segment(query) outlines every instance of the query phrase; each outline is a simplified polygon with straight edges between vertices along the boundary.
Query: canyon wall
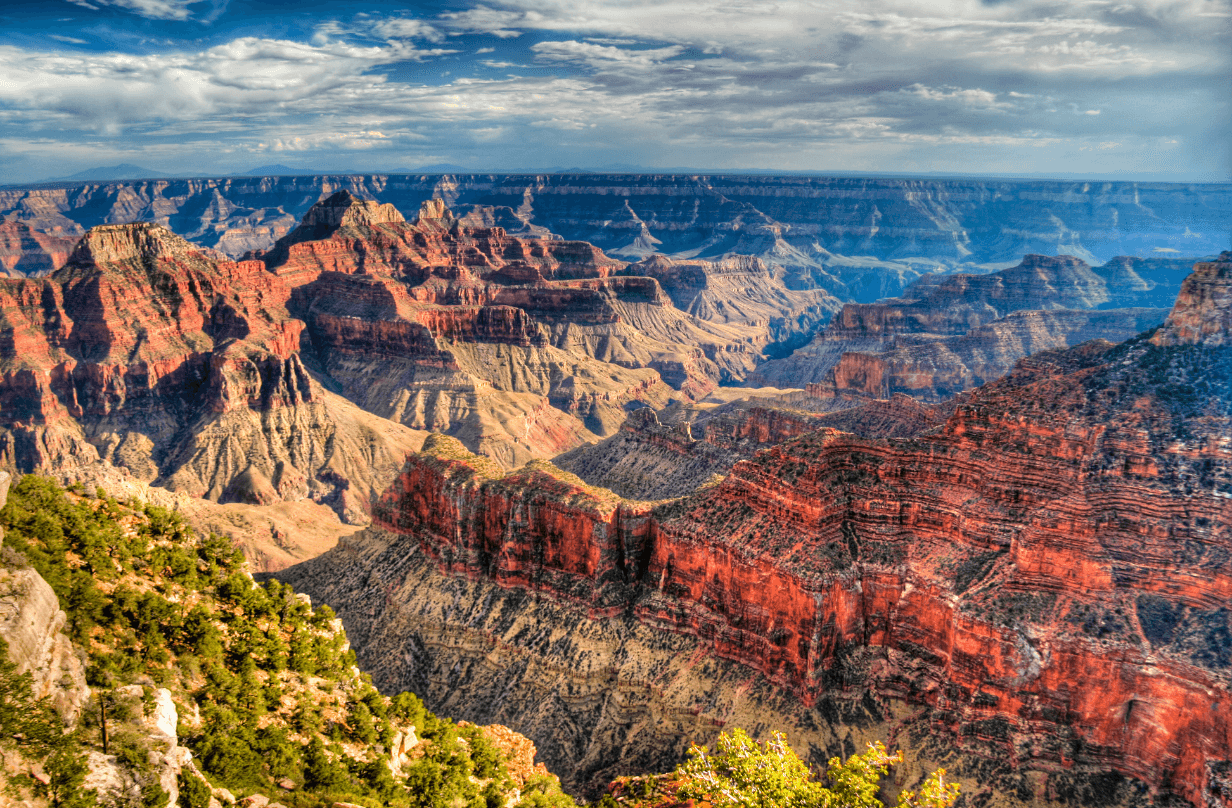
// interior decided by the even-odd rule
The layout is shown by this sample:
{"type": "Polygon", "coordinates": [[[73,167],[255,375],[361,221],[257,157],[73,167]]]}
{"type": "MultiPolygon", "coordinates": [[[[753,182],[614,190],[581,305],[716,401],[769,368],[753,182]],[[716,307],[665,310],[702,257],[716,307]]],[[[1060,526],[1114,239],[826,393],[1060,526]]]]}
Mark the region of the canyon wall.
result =
{"type": "Polygon", "coordinates": [[[904,439],[869,439],[827,428],[807,432],[736,464],[722,483],[656,506],[630,502],[541,464],[506,476],[444,439],[432,439],[383,497],[370,533],[286,573],[291,581],[335,605],[379,683],[392,689],[414,680],[462,714],[501,714],[517,729],[546,730],[545,713],[573,721],[555,741],[535,739],[581,782],[626,750],[641,762],[651,754],[604,713],[636,700],[625,716],[675,751],[691,738],[709,739],[732,716],[760,715],[757,733],[780,719],[815,757],[879,726],[934,756],[942,745],[979,804],[996,799],[1116,804],[1182,799],[1199,806],[1228,806],[1232,742],[1232,618],[1226,606],[1232,593],[1232,363],[1225,325],[1188,331],[1191,321],[1225,323],[1232,252],[1195,268],[1166,327],[1116,346],[1099,341],[1022,360],[1009,375],[960,399],[944,426],[904,439]],[[447,664],[504,686],[472,701],[444,694],[447,664]],[[544,679],[564,688],[554,700],[537,703],[544,679]],[[529,615],[548,612],[553,620],[536,628],[529,615]],[[750,672],[739,687],[731,679],[739,667],[750,672]]]}
{"type": "Polygon", "coordinates": [[[847,303],[810,342],[782,359],[772,359],[758,368],[752,380],[780,386],[803,387],[811,384],[829,387],[831,396],[851,394],[885,398],[895,393],[905,393],[926,401],[940,401],[1002,376],[1019,359],[1047,349],[1072,346],[1094,338],[1119,342],[1163,321],[1168,309],[1141,305],[1174,300],[1181,287],[1173,271],[1174,259],[1154,259],[1155,280],[1149,283],[1132,272],[1142,261],[1123,257],[1096,268],[1072,256],[1027,255],[1019,265],[981,276],[964,273],[923,276],[898,297],[865,304],[847,303]]]}
{"type": "Polygon", "coordinates": [[[43,279],[0,279],[0,464],[13,471],[38,471],[67,479],[103,463],[135,479],[212,500],[261,504],[308,499],[326,503],[344,520],[364,523],[369,498],[385,486],[407,452],[422,444],[423,434],[373,418],[317,383],[298,355],[304,325],[286,310],[292,290],[257,262],[235,262],[191,244],[156,224],[100,226],[83,237],[65,266],[43,279]]]}
{"type": "Polygon", "coordinates": [[[251,249],[266,249],[292,228],[314,203],[340,189],[411,211],[424,199],[439,198],[475,224],[499,224],[509,230],[538,235],[548,232],[591,243],[615,256],[636,260],[655,252],[706,258],[732,253],[761,256],[790,270],[801,283],[818,284],[845,299],[868,301],[899,293],[909,282],[940,266],[1015,261],[1027,253],[1070,254],[1096,265],[1117,256],[1158,257],[1160,250],[1191,256],[1211,255],[1228,247],[1232,184],[1195,185],[1113,182],[728,176],[559,174],[551,175],[368,175],[157,180],[0,189],[0,218],[23,223],[41,233],[79,234],[95,225],[150,220],[236,257],[251,249]]]}

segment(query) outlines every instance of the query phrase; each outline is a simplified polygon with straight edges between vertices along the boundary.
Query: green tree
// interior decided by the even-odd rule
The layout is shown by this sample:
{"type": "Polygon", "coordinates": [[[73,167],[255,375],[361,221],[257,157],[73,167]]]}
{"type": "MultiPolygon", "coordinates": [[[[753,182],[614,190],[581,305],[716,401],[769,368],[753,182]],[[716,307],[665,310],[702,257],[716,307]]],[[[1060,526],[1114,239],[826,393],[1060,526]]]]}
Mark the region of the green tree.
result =
{"type": "Polygon", "coordinates": [[[50,781],[39,789],[53,808],[85,808],[96,805],[95,792],[86,790],[83,786],[88,769],[85,759],[74,749],[66,747],[55,751],[45,762],[45,769],[50,781]]]}
{"type": "Polygon", "coordinates": [[[210,788],[203,780],[187,771],[181,771],[178,777],[179,799],[182,808],[208,808],[212,792],[210,788]]]}
{"type": "MultiPolygon", "coordinates": [[[[713,753],[703,747],[693,746],[689,751],[690,759],[677,768],[676,775],[682,781],[679,796],[708,801],[716,808],[882,808],[877,795],[880,780],[890,766],[903,760],[901,752],[891,756],[881,743],[869,744],[864,754],[852,755],[845,763],[834,757],[829,762],[824,781],[814,780],[808,768],[787,743],[783,734],[773,731],[769,740],[759,743],[739,728],[729,734],[721,733],[713,753]]],[[[945,769],[938,769],[928,777],[919,792],[904,791],[899,796],[898,808],[949,808],[958,797],[958,784],[945,782],[945,769]]]]}
{"type": "Polygon", "coordinates": [[[310,741],[304,755],[304,789],[316,791],[327,791],[340,788],[348,782],[347,772],[343,766],[331,760],[320,737],[316,736],[310,741]]]}

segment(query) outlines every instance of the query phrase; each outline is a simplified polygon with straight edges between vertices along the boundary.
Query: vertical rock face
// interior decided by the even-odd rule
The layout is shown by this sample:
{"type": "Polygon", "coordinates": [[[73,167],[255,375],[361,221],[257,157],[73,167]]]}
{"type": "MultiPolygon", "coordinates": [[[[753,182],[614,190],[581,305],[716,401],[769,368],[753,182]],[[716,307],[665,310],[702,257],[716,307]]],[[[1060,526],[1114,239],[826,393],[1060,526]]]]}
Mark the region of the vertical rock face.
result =
{"type": "MultiPolygon", "coordinates": [[[[1215,329],[1211,341],[1159,345],[1142,336],[1118,346],[1098,341],[1022,360],[1008,376],[961,399],[944,426],[904,440],[867,439],[823,427],[739,462],[719,485],[649,511],[540,468],[498,478],[456,449],[434,443],[429,453],[412,458],[380,507],[378,533],[289,573],[297,585],[329,599],[356,628],[358,649],[390,687],[402,684],[401,662],[432,686],[448,677],[437,656],[503,684],[482,703],[449,702],[464,714],[499,715],[514,726],[535,727],[534,682],[493,659],[526,655],[544,668],[583,664],[591,677],[607,669],[621,687],[633,687],[636,675],[624,655],[642,630],[697,638],[692,659],[725,660],[747,669],[800,706],[785,710],[801,743],[822,744],[860,701],[907,733],[944,737],[960,778],[995,768],[1001,774],[981,786],[1014,790],[1020,799],[1082,801],[1083,789],[1105,777],[1107,800],[1130,799],[1134,787],[1107,780],[1109,770],[1141,783],[1157,800],[1178,797],[1200,806],[1228,804],[1224,776],[1232,760],[1232,618],[1226,606],[1232,594],[1232,357],[1215,329]],[[491,590],[447,583],[456,574],[547,594],[586,618],[558,616],[550,644],[514,630],[525,608],[506,598],[490,621],[491,590]],[[422,592],[450,590],[453,604],[444,611],[400,594],[404,575],[422,592]],[[425,572],[380,566],[408,556],[410,546],[436,561],[439,586],[425,572]],[[475,654],[501,653],[481,664],[463,650],[480,624],[489,638],[475,654]],[[383,603],[358,593],[386,574],[383,603]],[[609,629],[623,639],[592,643],[609,629]]],[[[739,694],[712,683],[719,662],[697,665],[694,674],[642,657],[640,670],[673,670],[669,702],[694,704],[699,720],[738,713],[739,694]]],[[[1184,311],[1223,323],[1222,267],[1198,267],[1184,311]]],[[[604,719],[573,704],[570,718],[605,727],[604,719]]],[[[615,747],[644,755],[628,737],[604,738],[615,747]]],[[[665,714],[649,719],[656,732],[673,733],[665,714]]],[[[606,752],[596,746],[581,756],[592,761],[606,752]]],[[[1188,327],[1183,316],[1159,333],[1188,327]]]]}
{"type": "Polygon", "coordinates": [[[74,468],[107,460],[142,480],[215,500],[261,502],[310,498],[328,502],[346,520],[364,520],[368,496],[423,438],[408,431],[365,424],[366,416],[315,382],[298,356],[303,324],[287,312],[291,289],[256,261],[233,262],[194,246],[156,224],[96,227],[81,240],[67,264],[44,280],[0,280],[0,458],[9,469],[71,475],[74,468]],[[341,457],[343,449],[358,451],[351,460],[341,457]]]}
{"type": "Polygon", "coordinates": [[[90,695],[85,676],[86,661],[83,653],[76,649],[62,631],[67,621],[52,587],[32,568],[18,569],[0,569],[0,635],[8,645],[8,659],[17,666],[18,673],[31,673],[35,698],[49,698],[66,723],[73,725],[90,695]]]}
{"type": "Polygon", "coordinates": [[[1232,345],[1232,252],[1223,252],[1217,261],[1197,264],[1194,273],[1185,280],[1175,305],[1166,322],[1165,327],[1152,339],[1156,345],[1169,345],[1202,344],[1220,346],[1232,345]]]}
{"type": "Polygon", "coordinates": [[[377,506],[373,518],[386,529],[419,531],[438,538],[426,544],[444,569],[461,573],[481,573],[506,586],[541,588],[553,594],[561,591],[595,611],[622,605],[600,582],[611,581],[615,587],[642,576],[638,567],[648,532],[649,507],[622,502],[606,489],[590,489],[581,480],[546,463],[531,464],[507,475],[466,450],[456,439],[434,435],[426,440],[423,453],[409,463],[377,506]]]}

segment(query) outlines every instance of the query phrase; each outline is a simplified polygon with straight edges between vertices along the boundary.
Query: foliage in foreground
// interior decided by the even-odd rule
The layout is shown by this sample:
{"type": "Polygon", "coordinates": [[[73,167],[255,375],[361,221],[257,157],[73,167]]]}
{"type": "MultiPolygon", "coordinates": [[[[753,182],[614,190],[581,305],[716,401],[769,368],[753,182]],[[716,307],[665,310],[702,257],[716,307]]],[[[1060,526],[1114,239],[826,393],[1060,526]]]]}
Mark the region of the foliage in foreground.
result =
{"type": "MultiPolygon", "coordinates": [[[[65,733],[48,705],[32,698],[28,675],[20,678],[0,647],[0,722],[28,759],[46,761],[52,785],[29,784],[57,806],[93,805],[92,793],[81,790],[85,751],[101,748],[100,706],[106,708],[111,753],[121,760],[142,792],[138,802],[124,798],[117,805],[165,806],[168,799],[148,761],[152,742],[142,723],[159,686],[171,690],[180,718],[179,736],[212,786],[226,787],[238,795],[264,792],[292,808],[313,808],[339,801],[394,808],[486,808],[504,804],[519,789],[523,807],[564,808],[575,805],[553,778],[540,778],[517,789],[504,754],[478,729],[435,716],[410,692],[386,698],[356,669],[343,632],[328,606],[316,608],[275,579],[258,587],[244,569],[243,555],[223,536],[197,536],[175,511],[138,502],[122,503],[106,495],[66,491],[47,479],[27,475],[14,486],[0,517],[5,533],[2,567],[32,566],[53,588],[67,617],[66,633],[88,653],[88,680],[95,694],[75,732],[65,733]],[[400,774],[389,767],[389,750],[398,735],[413,731],[421,741],[400,774]],[[285,794],[276,785],[290,779],[296,790],[285,794]]],[[[195,808],[209,803],[208,786],[188,771],[180,779],[182,805],[195,808]]]]}
{"type": "MultiPolygon", "coordinates": [[[[787,743],[783,734],[774,731],[770,740],[760,744],[740,729],[720,734],[714,753],[703,747],[693,746],[689,751],[690,759],[675,770],[680,781],[679,796],[707,801],[716,808],[882,808],[878,798],[879,784],[891,765],[903,762],[902,752],[890,755],[882,743],[869,744],[866,753],[853,755],[844,762],[832,757],[822,780],[814,779],[809,769],[787,743]]],[[[957,784],[945,782],[945,769],[939,769],[927,777],[918,792],[904,791],[899,795],[898,808],[948,808],[956,801],[959,789],[957,784]]]]}
{"type": "MultiPolygon", "coordinates": [[[[33,698],[29,674],[19,676],[0,643],[0,743],[44,764],[50,784],[28,783],[54,807],[87,808],[95,804],[93,793],[82,790],[86,750],[100,748],[99,699],[107,711],[112,753],[125,762],[141,794],[123,806],[165,806],[168,798],[148,764],[150,740],[141,734],[141,718],[158,685],[171,690],[181,719],[179,735],[210,782],[240,795],[262,792],[293,808],[315,808],[338,801],[393,808],[490,808],[514,804],[528,808],[569,808],[576,805],[554,778],[537,776],[516,788],[503,755],[480,731],[433,715],[413,693],[383,697],[360,672],[329,607],[316,608],[274,579],[258,587],[243,569],[243,557],[223,536],[197,536],[175,512],[155,506],[65,491],[49,480],[27,475],[14,487],[0,516],[6,537],[0,567],[32,566],[54,589],[67,616],[66,631],[89,655],[88,679],[96,695],[78,728],[66,733],[48,702],[33,698]],[[397,734],[413,729],[422,741],[400,776],[390,769],[387,750],[397,734]],[[283,794],[275,783],[291,779],[296,791],[283,794]]],[[[707,800],[715,808],[879,808],[878,781],[901,758],[878,744],[842,763],[833,759],[823,781],[817,781],[778,733],[762,745],[739,729],[719,737],[714,754],[696,746],[676,773],[680,796],[707,800]]],[[[899,808],[948,808],[958,792],[939,769],[918,792],[901,795],[899,808]]],[[[182,808],[206,808],[211,787],[189,771],[179,777],[182,808]]]]}

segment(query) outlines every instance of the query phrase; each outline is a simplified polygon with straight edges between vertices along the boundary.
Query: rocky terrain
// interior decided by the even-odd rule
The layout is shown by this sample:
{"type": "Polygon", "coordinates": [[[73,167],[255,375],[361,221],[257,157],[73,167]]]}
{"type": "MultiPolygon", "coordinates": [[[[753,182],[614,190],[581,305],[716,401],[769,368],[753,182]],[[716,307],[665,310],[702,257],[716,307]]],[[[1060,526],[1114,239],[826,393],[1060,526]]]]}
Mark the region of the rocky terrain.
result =
{"type": "MultiPolygon", "coordinates": [[[[588,241],[616,257],[637,260],[655,252],[686,258],[716,258],[732,253],[757,256],[787,269],[798,283],[823,287],[845,300],[867,302],[897,294],[911,282],[936,268],[1013,262],[1030,253],[1070,254],[1096,265],[1120,255],[1157,256],[1160,249],[1184,256],[1212,255],[1227,246],[1232,187],[1226,184],[1187,185],[1150,183],[727,176],[562,174],[552,175],[359,175],[303,177],[246,177],[50,185],[0,189],[0,219],[25,224],[36,234],[80,235],[93,226],[146,220],[160,223],[180,235],[237,257],[252,249],[267,249],[294,226],[313,204],[340,189],[412,212],[424,198],[440,198],[471,225],[500,226],[515,235],[559,234],[567,239],[588,241]]],[[[31,248],[34,254],[51,255],[46,248],[31,248]]]]}
{"type": "Polygon", "coordinates": [[[813,385],[814,396],[808,390],[781,395],[745,398],[715,407],[672,407],[659,414],[647,407],[632,413],[615,436],[554,457],[552,463],[593,485],[601,486],[627,498],[652,500],[682,496],[720,479],[739,461],[753,457],[760,450],[822,428],[835,428],[864,437],[909,437],[941,424],[952,407],[925,405],[899,392],[888,399],[840,400],[813,385]]]}
{"type": "Polygon", "coordinates": [[[28,223],[6,220],[0,223],[0,266],[5,274],[20,277],[41,275],[60,267],[66,262],[80,236],[77,228],[72,228],[68,234],[54,227],[47,231],[32,228],[28,223]]]}
{"type": "Polygon", "coordinates": [[[766,347],[809,333],[840,304],[823,289],[789,289],[783,276],[755,259],[675,264],[663,258],[641,274],[589,244],[542,236],[514,237],[498,226],[456,219],[439,200],[425,202],[412,223],[392,206],[358,199],[343,190],[313,206],[270,250],[237,262],[185,240],[158,224],[98,225],[81,238],[65,265],[43,277],[0,280],[0,464],[14,472],[39,471],[163,502],[162,490],[235,507],[226,510],[175,500],[200,525],[238,536],[269,570],[329,545],[347,524],[365,524],[371,499],[383,490],[428,430],[452,434],[508,467],[557,454],[617,432],[631,408],[693,401],[753,370],[766,347]],[[322,522],[311,504],[332,509],[334,529],[303,531],[304,522],[322,522]],[[688,298],[696,312],[679,309],[654,275],[688,298]],[[280,513],[271,519],[237,509],[265,505],[280,513]]]}
{"type": "MultiPolygon", "coordinates": [[[[835,299],[821,290],[790,290],[762,264],[752,262],[739,277],[754,278],[762,287],[742,313],[707,316],[678,309],[655,277],[611,258],[589,244],[549,238],[515,238],[499,227],[472,227],[457,219],[437,200],[423,205],[415,222],[409,224],[395,209],[340,192],[315,206],[302,223],[262,257],[268,269],[294,289],[290,306],[304,321],[321,370],[337,381],[345,395],[369,411],[412,427],[458,435],[470,446],[509,465],[556,454],[617,430],[630,406],[702,397],[720,383],[742,379],[756,364],[764,347],[780,336],[811,329],[839,306],[835,299]]],[[[702,262],[690,265],[700,284],[728,282],[732,266],[702,262]]]]}
{"type": "Polygon", "coordinates": [[[786,357],[759,366],[754,378],[780,386],[827,385],[834,395],[845,392],[884,398],[899,391],[927,401],[939,401],[1004,375],[1018,359],[1047,349],[1072,346],[1096,338],[1119,342],[1163,321],[1168,309],[1143,306],[1174,300],[1179,287],[1173,264],[1184,262],[1157,259],[1149,264],[1122,257],[1095,268],[1072,256],[1027,255],[1018,266],[983,275],[930,275],[915,282],[898,297],[867,304],[847,304],[811,342],[786,357]],[[1154,279],[1148,283],[1133,271],[1135,266],[1154,279]]]}
{"type": "Polygon", "coordinates": [[[190,244],[161,227],[149,224],[96,227],[79,242],[67,264],[44,279],[0,280],[0,428],[0,461],[9,469],[72,476],[76,470],[106,463],[135,479],[207,499],[261,504],[306,498],[327,503],[346,521],[365,520],[370,493],[383,487],[404,456],[422,442],[422,434],[370,415],[318,383],[298,355],[304,324],[288,315],[290,288],[256,262],[234,262],[190,244]]]}
{"type": "MultiPolygon", "coordinates": [[[[195,535],[175,512],[141,503],[60,490],[51,482],[28,475],[17,483],[0,519],[8,533],[0,561],[0,801],[10,808],[72,808],[144,806],[151,808],[311,808],[322,805],[376,805],[491,804],[565,808],[576,805],[536,758],[534,743],[503,726],[468,726],[432,715],[412,693],[382,696],[355,667],[346,636],[333,613],[274,581],[259,587],[246,571],[243,557],[224,539],[195,535]]],[[[9,477],[0,477],[0,506],[4,506],[9,477]]]]}
{"type": "MultiPolygon", "coordinates": [[[[617,773],[653,769],[728,725],[780,728],[817,763],[878,734],[906,747],[925,765],[944,761],[974,803],[1165,804],[1179,799],[1200,807],[1232,804],[1231,626],[1227,604],[1232,591],[1232,356],[1229,352],[1232,252],[1217,260],[1195,266],[1164,326],[1118,345],[1098,341],[1021,360],[1008,375],[958,399],[944,424],[904,438],[869,438],[828,428],[810,430],[735,464],[727,476],[692,495],[659,503],[628,500],[542,462],[508,473],[445,437],[431,437],[381,499],[372,526],[325,555],[285,571],[284,578],[338,608],[364,664],[383,688],[413,685],[434,705],[475,720],[499,719],[537,739],[549,763],[575,787],[592,788],[617,773]],[[471,698],[458,686],[464,681],[484,695],[471,698]]],[[[641,431],[659,432],[647,416],[641,431]]]]}

